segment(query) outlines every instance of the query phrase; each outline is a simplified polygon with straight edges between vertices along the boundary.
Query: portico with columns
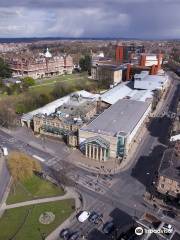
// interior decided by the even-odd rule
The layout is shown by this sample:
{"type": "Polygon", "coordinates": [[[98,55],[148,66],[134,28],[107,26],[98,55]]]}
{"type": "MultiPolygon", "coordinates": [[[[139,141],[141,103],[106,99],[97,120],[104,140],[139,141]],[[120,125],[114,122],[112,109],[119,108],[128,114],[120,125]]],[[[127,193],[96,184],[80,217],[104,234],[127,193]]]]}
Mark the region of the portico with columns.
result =
{"type": "Polygon", "coordinates": [[[86,157],[90,158],[96,161],[103,162],[107,161],[109,157],[109,148],[110,144],[104,139],[100,137],[92,137],[94,138],[85,139],[87,140],[82,143],[82,148],[84,152],[86,157]]]}

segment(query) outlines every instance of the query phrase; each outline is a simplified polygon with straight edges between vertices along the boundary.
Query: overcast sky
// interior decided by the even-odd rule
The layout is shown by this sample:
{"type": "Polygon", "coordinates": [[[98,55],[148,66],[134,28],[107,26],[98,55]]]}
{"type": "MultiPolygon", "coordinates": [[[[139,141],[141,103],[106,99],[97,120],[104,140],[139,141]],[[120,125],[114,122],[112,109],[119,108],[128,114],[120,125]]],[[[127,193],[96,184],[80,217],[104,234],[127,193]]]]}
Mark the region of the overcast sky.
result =
{"type": "Polygon", "coordinates": [[[180,38],[180,0],[0,0],[0,37],[116,37],[149,38],[180,38]]]}

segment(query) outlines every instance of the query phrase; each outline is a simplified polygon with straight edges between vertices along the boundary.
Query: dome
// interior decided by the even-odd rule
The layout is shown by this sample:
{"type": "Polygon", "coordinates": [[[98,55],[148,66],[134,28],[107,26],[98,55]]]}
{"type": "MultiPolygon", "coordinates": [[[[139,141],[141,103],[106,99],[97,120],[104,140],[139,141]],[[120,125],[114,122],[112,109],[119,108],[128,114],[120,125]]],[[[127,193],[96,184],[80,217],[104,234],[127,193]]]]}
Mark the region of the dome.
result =
{"type": "Polygon", "coordinates": [[[47,58],[51,58],[52,56],[51,52],[50,54],[48,47],[45,54],[46,59],[47,58]]]}

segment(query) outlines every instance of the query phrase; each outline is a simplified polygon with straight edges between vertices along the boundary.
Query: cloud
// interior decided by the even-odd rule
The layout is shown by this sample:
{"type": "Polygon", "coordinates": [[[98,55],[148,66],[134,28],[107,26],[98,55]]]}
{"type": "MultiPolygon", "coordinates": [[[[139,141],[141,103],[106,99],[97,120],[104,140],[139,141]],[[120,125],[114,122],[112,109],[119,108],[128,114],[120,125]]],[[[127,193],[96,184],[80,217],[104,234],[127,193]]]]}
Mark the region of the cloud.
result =
{"type": "Polygon", "coordinates": [[[180,38],[180,17],[179,12],[180,4],[180,0],[94,0],[27,0],[0,0],[0,31],[2,37],[43,37],[47,36],[72,37],[112,37],[157,38],[180,38]]]}

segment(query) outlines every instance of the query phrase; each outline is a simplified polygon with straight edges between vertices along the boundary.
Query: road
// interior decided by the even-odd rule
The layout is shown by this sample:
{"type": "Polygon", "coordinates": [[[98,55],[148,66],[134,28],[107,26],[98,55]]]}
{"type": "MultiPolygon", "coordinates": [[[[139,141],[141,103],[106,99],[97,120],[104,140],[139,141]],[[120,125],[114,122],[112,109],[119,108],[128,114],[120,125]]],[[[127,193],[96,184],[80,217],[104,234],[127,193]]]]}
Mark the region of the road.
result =
{"type": "MultiPolygon", "coordinates": [[[[56,152],[53,147],[49,146],[47,150],[42,144],[31,144],[31,142],[28,144],[0,130],[0,143],[6,145],[10,150],[18,149],[32,155],[36,155],[43,159],[47,169],[50,168],[55,170],[57,177],[62,171],[66,169],[66,174],[72,181],[76,183],[75,187],[83,196],[84,204],[84,208],[91,211],[95,210],[100,213],[103,213],[103,221],[105,222],[113,218],[119,227],[133,222],[134,217],[141,217],[143,213],[147,211],[156,213],[151,206],[146,206],[143,200],[143,194],[151,188],[153,180],[157,172],[161,157],[167,145],[167,138],[169,134],[169,128],[171,124],[171,119],[166,116],[162,117],[155,117],[150,124],[145,138],[139,146],[134,156],[134,162],[127,170],[117,174],[111,179],[106,179],[102,176],[97,177],[97,175],[77,167],[68,162],[64,161],[66,157],[70,154],[65,146],[60,148],[60,150],[56,152]]],[[[89,239],[97,240],[101,234],[101,239],[105,238],[101,231],[103,223],[98,226],[94,226],[92,223],[86,222],[82,224],[79,224],[75,217],[71,224],[71,229],[78,230],[89,239]]],[[[166,112],[174,112],[176,107],[175,103],[176,100],[174,96],[175,94],[177,98],[177,91],[178,81],[174,79],[171,89],[163,103],[158,115],[161,115],[166,112]]],[[[176,221],[172,221],[173,225],[180,229],[180,223],[176,221]]],[[[174,78],[173,74],[170,75],[174,78]]]]}

